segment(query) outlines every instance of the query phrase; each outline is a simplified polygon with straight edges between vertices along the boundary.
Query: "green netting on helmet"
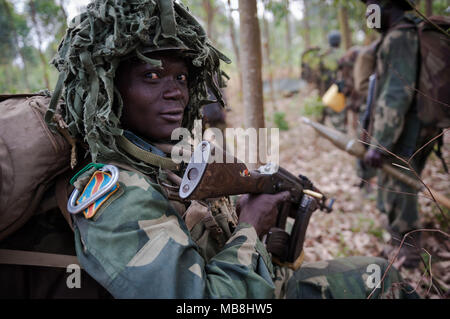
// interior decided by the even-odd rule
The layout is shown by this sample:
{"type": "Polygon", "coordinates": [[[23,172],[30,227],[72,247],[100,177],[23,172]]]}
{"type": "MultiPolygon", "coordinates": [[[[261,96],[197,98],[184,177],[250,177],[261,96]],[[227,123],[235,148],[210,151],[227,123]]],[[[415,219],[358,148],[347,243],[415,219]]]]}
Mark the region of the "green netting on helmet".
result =
{"type": "Polygon", "coordinates": [[[230,60],[210,44],[203,28],[184,6],[171,0],[95,0],[87,6],[87,10],[72,20],[52,62],[61,74],[59,78],[46,119],[47,123],[52,127],[52,120],[61,92],[64,102],[60,110],[71,135],[88,143],[93,161],[123,160],[148,173],[155,171],[151,166],[133,159],[118,148],[115,137],[123,133],[120,123],[123,105],[120,95],[114,85],[115,72],[121,60],[125,57],[133,54],[149,63],[160,63],[145,56],[139,52],[145,49],[171,46],[186,49],[182,54],[186,57],[195,73],[189,84],[190,100],[184,115],[182,126],[191,129],[195,119],[200,118],[200,107],[211,102],[206,100],[208,89],[212,91],[220,104],[225,105],[219,88],[226,86],[223,79],[226,75],[220,69],[220,60],[230,64],[230,60]]]}

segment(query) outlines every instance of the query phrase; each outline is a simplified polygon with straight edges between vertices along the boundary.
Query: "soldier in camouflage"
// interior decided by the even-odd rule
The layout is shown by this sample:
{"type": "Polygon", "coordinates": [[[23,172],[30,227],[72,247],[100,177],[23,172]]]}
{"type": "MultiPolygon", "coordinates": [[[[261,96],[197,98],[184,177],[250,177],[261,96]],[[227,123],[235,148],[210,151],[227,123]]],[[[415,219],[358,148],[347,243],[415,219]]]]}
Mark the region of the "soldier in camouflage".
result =
{"type": "MultiPolygon", "coordinates": [[[[346,104],[344,112],[348,116],[351,111],[354,115],[355,114],[359,113],[360,106],[362,102],[362,97],[359,93],[355,88],[354,79],[354,68],[356,60],[360,52],[361,47],[355,46],[349,49],[338,61],[337,82],[341,84],[342,92],[346,98],[346,104]]],[[[356,115],[351,118],[353,121],[351,124],[354,130],[357,128],[357,124],[356,115]]],[[[345,123],[346,118],[344,117],[344,125],[345,123]]]]}
{"type": "MultiPolygon", "coordinates": [[[[338,76],[339,62],[338,62],[342,55],[341,49],[339,49],[341,41],[340,31],[334,30],[328,34],[328,40],[329,46],[326,50],[319,47],[311,47],[304,51],[301,58],[301,78],[314,86],[318,91],[319,96],[323,96],[329,87],[336,81],[338,76]]],[[[335,128],[341,131],[345,132],[346,112],[337,113],[330,109],[325,107],[323,110],[320,122],[323,123],[327,117],[328,117],[335,128]]]]}
{"type": "MultiPolygon", "coordinates": [[[[416,154],[414,153],[438,133],[434,130],[422,127],[417,115],[417,106],[415,102],[415,90],[419,64],[419,47],[417,31],[414,26],[417,22],[415,17],[406,13],[411,7],[408,1],[367,0],[367,5],[376,4],[381,7],[381,28],[376,30],[382,33],[382,40],[378,48],[376,68],[377,78],[377,89],[373,113],[371,117],[371,127],[372,145],[367,152],[364,160],[365,164],[374,167],[380,167],[383,161],[402,165],[401,161],[376,146],[380,145],[384,149],[404,159],[409,159],[415,154],[411,162],[413,168],[419,175],[423,169],[427,158],[433,147],[433,142],[416,154]],[[400,25],[411,25],[411,28],[396,28],[400,25]]],[[[378,174],[378,182],[379,186],[377,204],[378,209],[388,216],[388,228],[393,236],[393,244],[398,244],[404,234],[420,227],[417,198],[417,191],[380,170],[378,174]]],[[[418,266],[420,259],[420,233],[414,233],[418,235],[407,240],[407,244],[402,246],[399,257],[404,260],[403,266],[412,268],[418,266]]],[[[412,172],[408,173],[413,176],[412,172]]]]}
{"type": "Polygon", "coordinates": [[[319,71],[320,57],[319,59],[320,47],[310,47],[303,52],[301,56],[301,65],[300,78],[304,80],[309,84],[313,86],[314,88],[319,90],[320,95],[322,85],[321,84],[321,79],[319,71]]]}
{"type": "MultiPolygon", "coordinates": [[[[356,59],[353,72],[354,84],[354,88],[357,93],[362,99],[359,108],[359,123],[357,131],[357,136],[361,137],[363,140],[365,136],[364,130],[368,131],[368,127],[363,128],[364,117],[367,106],[369,83],[369,77],[375,72],[376,64],[376,52],[380,42],[380,38],[365,46],[362,47],[356,59]]],[[[364,164],[363,159],[356,159],[356,168],[357,174],[361,179],[360,187],[366,194],[370,193],[372,189],[369,183],[365,183],[378,174],[375,168],[364,164]]]]}
{"type": "Polygon", "coordinates": [[[92,163],[78,173],[72,181],[80,195],[74,207],[79,211],[73,214],[76,253],[83,269],[116,298],[365,298],[374,290],[373,297],[409,297],[397,284],[402,280],[394,269],[390,268],[387,278],[379,288],[368,285],[368,265],[378,265],[382,275],[389,265],[385,259],[355,257],[305,265],[295,271],[272,264],[271,257],[260,239],[276,221],[278,204],[287,199],[288,193],[252,195],[242,195],[236,210],[227,198],[198,201],[183,201],[176,195],[183,170],[170,159],[172,130],[181,126],[191,128],[209,88],[221,102],[221,96],[213,76],[220,78],[219,60],[229,61],[210,44],[203,29],[184,7],[175,2],[142,0],[126,3],[96,0],[69,30],[59,49],[59,55],[55,61],[65,84],[63,114],[71,135],[88,143],[92,163]],[[81,206],[101,189],[108,191],[85,207],[81,206]],[[117,183],[108,183],[117,175],[117,183]]]}
{"type": "MultiPolygon", "coordinates": [[[[344,87],[342,78],[339,78],[339,69],[340,67],[339,62],[344,52],[340,49],[341,41],[341,35],[339,31],[333,30],[328,35],[329,48],[324,52],[320,54],[319,72],[321,80],[321,84],[320,95],[323,96],[323,95],[333,83],[337,83],[341,91],[344,87]]],[[[324,109],[324,117],[328,117],[332,125],[338,130],[345,133],[346,132],[347,108],[340,112],[336,112],[328,107],[324,109]]]]}

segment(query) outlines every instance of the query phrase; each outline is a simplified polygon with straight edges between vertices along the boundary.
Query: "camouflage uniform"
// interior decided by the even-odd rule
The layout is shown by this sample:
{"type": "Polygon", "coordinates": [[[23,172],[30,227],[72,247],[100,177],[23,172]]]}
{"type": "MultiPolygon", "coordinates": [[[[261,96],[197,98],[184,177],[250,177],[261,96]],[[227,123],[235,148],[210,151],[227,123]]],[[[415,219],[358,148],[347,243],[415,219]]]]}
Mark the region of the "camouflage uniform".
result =
{"type": "MultiPolygon", "coordinates": [[[[338,76],[339,60],[342,55],[342,51],[334,48],[330,48],[325,52],[321,55],[321,61],[320,65],[321,73],[321,95],[323,95],[333,83],[338,80],[338,76]]],[[[336,112],[328,107],[324,109],[326,115],[330,120],[331,124],[338,130],[345,133],[346,131],[346,122],[347,118],[346,109],[340,112],[336,112]]]]}
{"type": "MultiPolygon", "coordinates": [[[[267,265],[269,259],[267,253],[258,239],[254,228],[246,224],[239,224],[231,235],[225,242],[223,249],[217,254],[208,254],[207,244],[201,250],[192,238],[187,225],[167,199],[161,186],[145,175],[121,169],[119,179],[120,189],[101,207],[92,220],[88,220],[81,214],[75,216],[75,237],[77,254],[83,267],[116,298],[269,298],[273,296],[273,285],[267,265]]],[[[208,240],[209,236],[201,237],[197,241],[208,240]]],[[[217,240],[211,236],[210,241],[217,240]]]]}
{"type": "MultiPolygon", "coordinates": [[[[345,115],[348,115],[351,111],[353,115],[358,113],[361,105],[362,95],[355,89],[354,80],[354,76],[353,72],[356,60],[358,56],[360,51],[360,47],[354,46],[347,51],[339,60],[338,63],[337,82],[342,86],[342,92],[346,98],[346,104],[343,115],[341,115],[341,131],[345,131],[345,127],[347,123],[347,119],[345,115]]],[[[357,128],[357,118],[352,116],[352,124],[353,130],[357,128]]]]}
{"type": "MultiPolygon", "coordinates": [[[[74,215],[75,245],[78,257],[84,269],[116,298],[326,298],[366,298],[372,290],[366,285],[368,264],[378,264],[383,271],[388,264],[384,259],[358,257],[346,258],[325,262],[307,264],[295,272],[289,269],[271,264],[271,257],[258,237],[253,227],[244,223],[238,224],[233,209],[225,199],[226,205],[215,209],[210,204],[201,214],[202,208],[188,209],[185,213],[176,209],[173,201],[168,201],[167,190],[151,178],[138,172],[120,168],[119,189],[100,208],[92,219],[86,219],[83,214],[74,215]],[[214,232],[214,227],[221,229],[214,232]]],[[[400,289],[391,290],[392,283],[402,281],[394,269],[385,281],[384,294],[393,293],[397,297],[404,297],[400,289]]],[[[375,297],[381,297],[377,288],[375,297]]],[[[81,175],[79,179],[83,180],[85,176],[81,175]]],[[[190,206],[199,205],[194,202],[190,206]]],[[[89,171],[86,176],[93,174],[89,171]]]]}
{"type": "Polygon", "coordinates": [[[333,83],[337,78],[337,74],[339,65],[338,61],[342,55],[342,51],[340,49],[332,48],[330,48],[320,54],[320,60],[319,69],[321,77],[321,87],[320,92],[322,96],[326,91],[333,83]]]}
{"type": "Polygon", "coordinates": [[[332,84],[336,78],[336,74],[338,69],[338,61],[341,55],[341,51],[331,47],[324,51],[318,47],[314,47],[305,51],[302,55],[302,66],[301,77],[309,83],[311,83],[319,90],[319,95],[323,95],[332,84]]]}
{"type": "MultiPolygon", "coordinates": [[[[372,144],[376,145],[378,143],[388,150],[405,159],[409,159],[417,150],[434,136],[436,132],[422,127],[417,116],[414,88],[416,84],[419,63],[418,58],[419,45],[417,32],[414,28],[398,29],[392,28],[384,37],[377,53],[377,89],[373,119],[372,144]]],[[[416,195],[417,191],[381,171],[377,174],[379,187],[377,205],[380,211],[387,214],[392,231],[403,234],[419,227],[419,220],[416,195]],[[401,194],[398,192],[409,193],[410,195],[401,194]]],[[[425,165],[426,159],[433,147],[432,143],[413,158],[411,163],[419,176],[425,165]]],[[[413,18],[406,14],[397,24],[414,24],[413,18]]],[[[384,162],[390,163],[395,162],[402,165],[405,164],[389,156],[384,162]]],[[[414,174],[408,173],[414,178],[414,174]]]]}
{"type": "Polygon", "coordinates": [[[320,75],[319,66],[320,60],[318,54],[320,50],[320,47],[314,47],[306,50],[302,53],[301,60],[301,71],[300,77],[309,83],[314,85],[319,91],[321,86],[320,81],[320,75]]]}
{"type": "MultiPolygon", "coordinates": [[[[361,102],[359,109],[359,123],[357,131],[357,136],[363,137],[363,128],[362,126],[364,114],[366,112],[367,104],[367,99],[370,75],[375,72],[376,64],[376,50],[381,40],[379,39],[362,48],[355,61],[354,73],[353,77],[354,81],[355,90],[360,96],[364,97],[361,102]]],[[[364,164],[363,160],[357,158],[356,163],[357,176],[366,181],[367,181],[376,176],[377,170],[374,168],[364,164]]],[[[360,187],[365,185],[363,180],[360,187]]]]}
{"type": "MultiPolygon", "coordinates": [[[[338,49],[331,47],[324,51],[317,47],[315,47],[305,51],[302,55],[302,66],[301,77],[309,83],[313,84],[318,91],[320,97],[324,94],[337,78],[338,66],[339,66],[338,61],[342,54],[342,52],[338,49]]],[[[329,117],[331,122],[335,128],[344,132],[345,132],[346,111],[338,113],[329,108],[325,107],[320,122],[324,122],[325,117],[329,117]]]]}

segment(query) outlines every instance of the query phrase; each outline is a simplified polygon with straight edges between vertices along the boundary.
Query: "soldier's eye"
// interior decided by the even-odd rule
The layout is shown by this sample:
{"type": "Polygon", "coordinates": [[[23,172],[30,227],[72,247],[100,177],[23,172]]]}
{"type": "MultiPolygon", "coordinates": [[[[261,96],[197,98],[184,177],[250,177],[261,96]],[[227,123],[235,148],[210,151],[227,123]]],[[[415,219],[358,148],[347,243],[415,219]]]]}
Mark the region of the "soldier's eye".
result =
{"type": "Polygon", "coordinates": [[[180,81],[187,81],[187,79],[188,79],[186,74],[180,74],[182,75],[178,75],[177,79],[180,81]]]}
{"type": "Polygon", "coordinates": [[[148,79],[154,80],[155,79],[159,79],[159,75],[157,73],[153,72],[149,72],[145,74],[145,77],[148,79]]]}

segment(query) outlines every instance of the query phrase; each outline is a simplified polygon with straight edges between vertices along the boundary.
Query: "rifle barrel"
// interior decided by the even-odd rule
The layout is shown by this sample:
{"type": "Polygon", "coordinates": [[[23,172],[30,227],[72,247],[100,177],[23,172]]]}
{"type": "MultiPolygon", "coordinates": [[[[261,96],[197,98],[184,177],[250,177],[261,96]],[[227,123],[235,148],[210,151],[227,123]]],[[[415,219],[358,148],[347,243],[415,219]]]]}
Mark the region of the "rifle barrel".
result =
{"type": "MultiPolygon", "coordinates": [[[[347,135],[334,129],[313,121],[303,116],[302,121],[306,124],[314,128],[319,134],[327,139],[340,149],[358,158],[363,159],[365,154],[365,147],[360,141],[353,137],[347,135]]],[[[397,179],[418,191],[424,190],[424,186],[420,181],[409,176],[403,173],[389,164],[384,163],[381,169],[392,176],[397,179]]],[[[437,202],[450,210],[450,199],[443,194],[428,187],[432,193],[437,202]]]]}

